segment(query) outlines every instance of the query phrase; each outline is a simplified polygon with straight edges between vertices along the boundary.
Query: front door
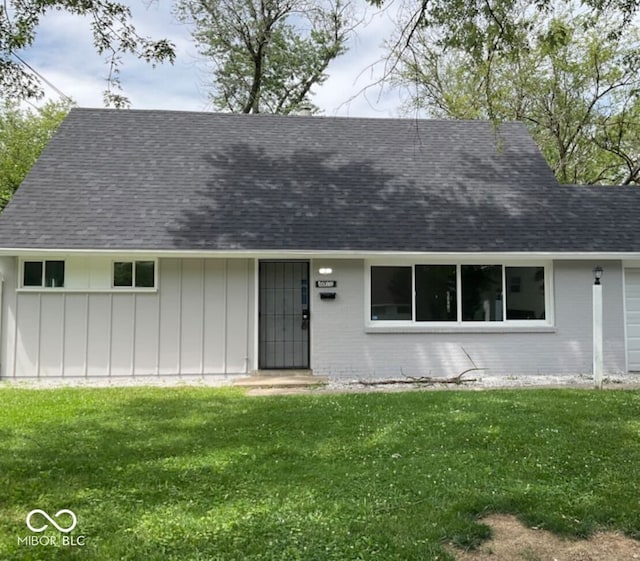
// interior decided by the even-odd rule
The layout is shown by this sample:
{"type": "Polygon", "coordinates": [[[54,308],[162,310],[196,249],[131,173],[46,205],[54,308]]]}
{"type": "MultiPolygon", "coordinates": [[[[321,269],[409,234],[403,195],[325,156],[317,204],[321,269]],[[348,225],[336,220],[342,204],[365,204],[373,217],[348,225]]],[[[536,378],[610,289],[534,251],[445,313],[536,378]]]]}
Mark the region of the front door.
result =
{"type": "Polygon", "coordinates": [[[309,369],[309,354],[309,263],[305,261],[261,261],[259,265],[259,369],[309,369]]]}

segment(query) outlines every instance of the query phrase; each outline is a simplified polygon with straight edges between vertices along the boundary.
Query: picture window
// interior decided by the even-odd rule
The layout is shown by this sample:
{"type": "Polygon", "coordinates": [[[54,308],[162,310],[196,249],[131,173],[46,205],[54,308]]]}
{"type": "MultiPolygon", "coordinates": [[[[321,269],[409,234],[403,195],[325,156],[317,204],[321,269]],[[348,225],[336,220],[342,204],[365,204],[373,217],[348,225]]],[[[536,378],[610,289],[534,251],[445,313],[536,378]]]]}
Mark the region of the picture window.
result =
{"type": "Polygon", "coordinates": [[[547,320],[545,266],[508,266],[497,264],[445,264],[429,265],[417,264],[412,266],[370,266],[370,320],[375,321],[436,322],[491,322],[547,320]]]}

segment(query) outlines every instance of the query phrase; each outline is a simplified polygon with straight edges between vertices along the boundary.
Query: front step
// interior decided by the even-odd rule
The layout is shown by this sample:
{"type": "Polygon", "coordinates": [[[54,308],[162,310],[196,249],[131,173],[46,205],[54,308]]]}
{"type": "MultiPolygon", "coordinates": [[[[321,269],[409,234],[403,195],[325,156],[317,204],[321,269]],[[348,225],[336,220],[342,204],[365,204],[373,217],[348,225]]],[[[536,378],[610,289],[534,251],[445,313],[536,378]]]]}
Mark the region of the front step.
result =
{"type": "Polygon", "coordinates": [[[309,377],[313,376],[313,371],[310,369],[259,369],[251,371],[251,376],[273,377],[292,377],[305,376],[309,377]]]}
{"type": "Polygon", "coordinates": [[[317,376],[313,375],[311,370],[258,370],[253,372],[250,377],[237,379],[234,383],[234,386],[254,388],[300,388],[326,385],[329,379],[325,376],[317,376]]]}

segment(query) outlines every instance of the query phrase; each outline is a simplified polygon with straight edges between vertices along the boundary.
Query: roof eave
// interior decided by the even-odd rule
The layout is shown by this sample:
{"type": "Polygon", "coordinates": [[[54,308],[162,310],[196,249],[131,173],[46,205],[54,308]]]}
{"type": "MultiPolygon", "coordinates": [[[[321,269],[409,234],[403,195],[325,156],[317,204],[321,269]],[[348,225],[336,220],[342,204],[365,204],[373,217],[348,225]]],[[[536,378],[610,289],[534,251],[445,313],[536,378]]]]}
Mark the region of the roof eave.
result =
{"type": "Polygon", "coordinates": [[[325,259],[384,259],[417,260],[421,259],[466,261],[480,258],[484,261],[493,259],[500,260],[508,259],[516,261],[547,260],[640,260],[640,250],[635,252],[621,251],[606,252],[602,251],[569,251],[565,252],[529,251],[422,251],[329,250],[287,249],[266,249],[262,250],[246,249],[213,250],[153,249],[109,249],[87,248],[78,249],[62,248],[0,248],[0,257],[21,257],[74,256],[101,255],[106,257],[113,256],[152,256],[158,258],[211,258],[306,259],[312,258],[325,259]]]}

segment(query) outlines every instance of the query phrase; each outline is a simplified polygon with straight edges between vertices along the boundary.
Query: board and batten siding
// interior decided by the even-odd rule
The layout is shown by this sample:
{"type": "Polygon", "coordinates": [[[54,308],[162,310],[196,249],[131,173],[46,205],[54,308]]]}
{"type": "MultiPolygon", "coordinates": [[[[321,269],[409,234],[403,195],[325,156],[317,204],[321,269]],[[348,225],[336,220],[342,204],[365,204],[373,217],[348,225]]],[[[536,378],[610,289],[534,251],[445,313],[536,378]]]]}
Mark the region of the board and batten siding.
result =
{"type": "MultiPolygon", "coordinates": [[[[312,366],[316,374],[330,374],[348,379],[418,376],[454,376],[473,366],[466,353],[482,371],[469,373],[469,377],[497,374],[502,375],[545,375],[590,374],[592,369],[592,304],[593,262],[573,261],[554,261],[553,266],[553,296],[555,321],[552,329],[526,332],[504,329],[497,332],[480,332],[483,326],[473,325],[474,333],[454,328],[444,332],[432,330],[421,333],[403,331],[379,333],[367,331],[365,324],[365,278],[366,263],[362,260],[314,260],[312,270],[315,276],[312,287],[319,278],[318,271],[320,267],[331,267],[334,271],[330,278],[337,281],[336,300],[320,301],[319,289],[314,289],[312,304],[312,366]]],[[[603,280],[605,308],[604,313],[605,369],[608,374],[625,371],[625,353],[623,316],[622,263],[616,261],[607,263],[603,280]]]]}
{"type": "MultiPolygon", "coordinates": [[[[149,292],[107,290],[92,280],[88,291],[74,287],[74,267],[68,266],[70,285],[66,290],[16,291],[18,259],[4,258],[0,264],[5,280],[2,331],[2,377],[67,377],[235,374],[248,372],[251,367],[254,344],[254,261],[245,259],[194,259],[162,258],[158,260],[158,290],[149,292]]],[[[95,271],[105,267],[104,261],[84,265],[91,280],[95,271]]]]}

